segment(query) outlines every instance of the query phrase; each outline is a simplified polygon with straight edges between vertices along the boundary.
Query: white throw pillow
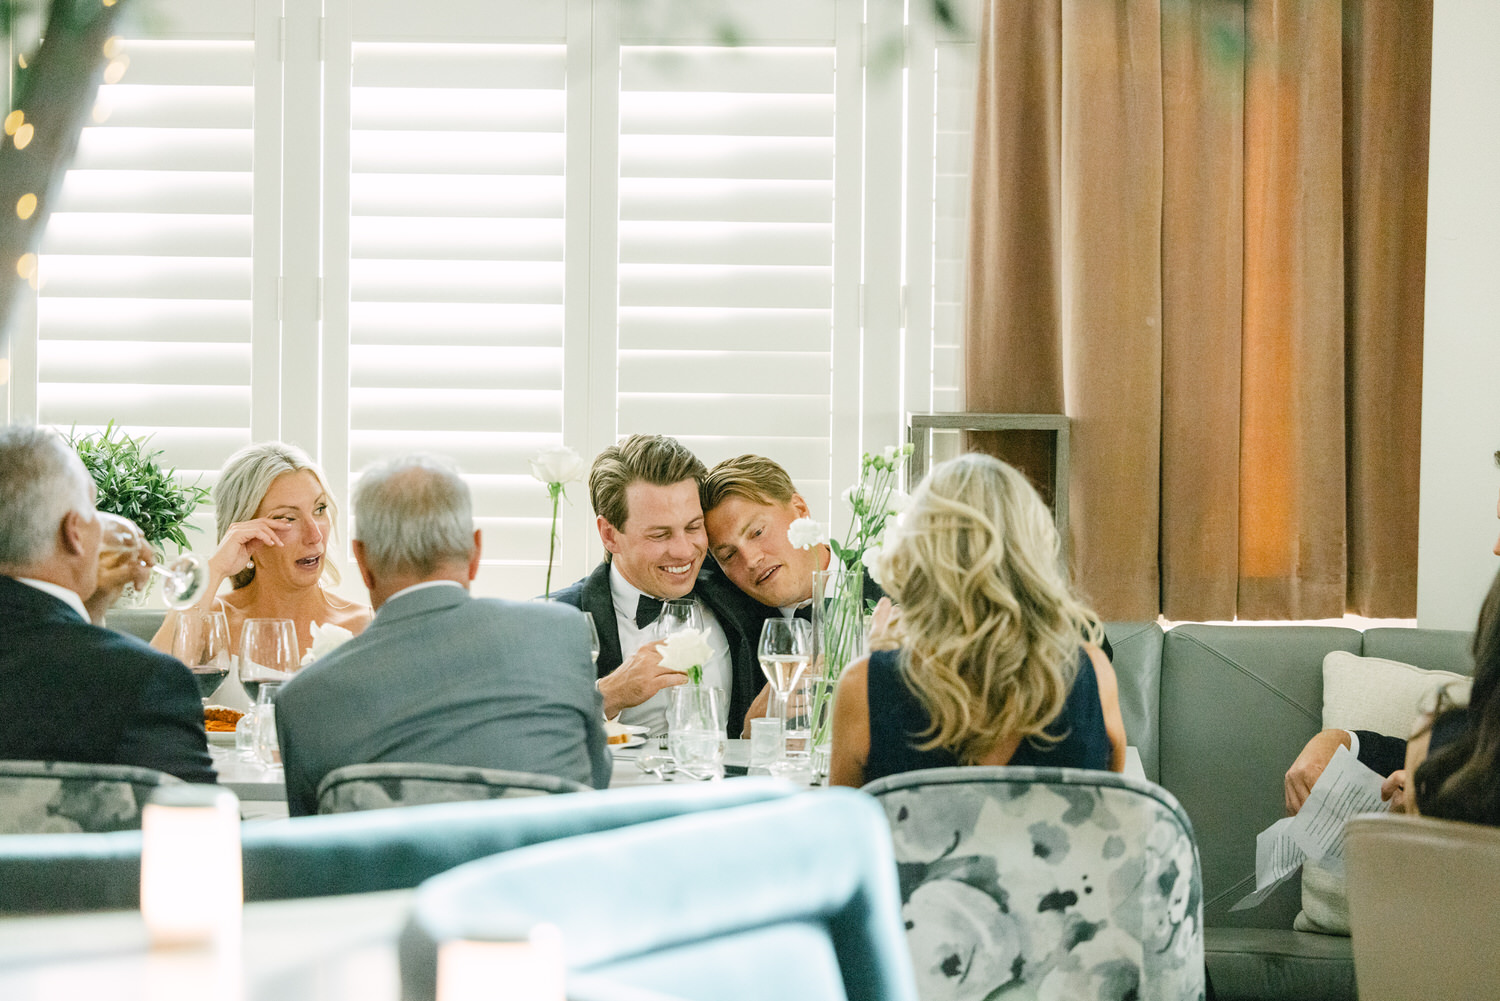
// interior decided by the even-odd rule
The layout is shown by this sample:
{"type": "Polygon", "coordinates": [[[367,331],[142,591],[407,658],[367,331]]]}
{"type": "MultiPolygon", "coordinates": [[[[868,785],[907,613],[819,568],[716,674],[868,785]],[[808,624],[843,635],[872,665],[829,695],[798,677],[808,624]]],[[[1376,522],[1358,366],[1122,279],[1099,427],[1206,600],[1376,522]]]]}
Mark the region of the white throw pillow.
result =
{"type": "MultiPolygon", "coordinates": [[[[1409,737],[1420,714],[1433,708],[1439,691],[1449,688],[1449,698],[1467,704],[1471,678],[1451,672],[1427,670],[1400,662],[1336,651],[1327,654],[1323,663],[1324,698],[1322,727],[1372,731],[1405,739],[1409,737]]],[[[1349,935],[1348,909],[1343,868],[1308,862],[1302,869],[1302,910],[1293,922],[1295,930],[1340,935],[1349,935]]]]}
{"type": "Polygon", "coordinates": [[[1380,658],[1362,657],[1343,651],[1335,651],[1326,655],[1323,664],[1323,727],[1373,731],[1405,739],[1409,737],[1419,713],[1432,708],[1438,691],[1450,685],[1455,686],[1449,695],[1467,701],[1470,678],[1453,672],[1425,670],[1412,665],[1380,658]]]}

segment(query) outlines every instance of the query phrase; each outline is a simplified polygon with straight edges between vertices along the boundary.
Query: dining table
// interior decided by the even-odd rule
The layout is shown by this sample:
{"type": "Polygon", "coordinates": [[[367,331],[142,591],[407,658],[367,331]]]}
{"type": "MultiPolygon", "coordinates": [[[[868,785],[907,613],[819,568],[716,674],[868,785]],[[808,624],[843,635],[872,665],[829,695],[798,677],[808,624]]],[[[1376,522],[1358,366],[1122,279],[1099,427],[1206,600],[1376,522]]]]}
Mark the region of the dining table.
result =
{"type": "MultiPolygon", "coordinates": [[[[211,735],[209,751],[221,785],[233,792],[239,798],[242,820],[280,819],[288,816],[283,772],[279,765],[268,765],[249,755],[236,750],[230,733],[227,740],[211,735]]],[[[673,771],[648,772],[639,765],[643,745],[627,747],[612,747],[613,769],[609,789],[673,782],[691,782],[695,780],[673,771]]],[[[750,740],[731,739],[726,741],[724,768],[726,778],[749,774],[771,774],[770,769],[750,766],[750,740]]],[[[1146,779],[1138,748],[1127,746],[1124,774],[1142,780],[1146,779]]],[[[810,776],[794,774],[790,778],[806,783],[810,776]]]]}

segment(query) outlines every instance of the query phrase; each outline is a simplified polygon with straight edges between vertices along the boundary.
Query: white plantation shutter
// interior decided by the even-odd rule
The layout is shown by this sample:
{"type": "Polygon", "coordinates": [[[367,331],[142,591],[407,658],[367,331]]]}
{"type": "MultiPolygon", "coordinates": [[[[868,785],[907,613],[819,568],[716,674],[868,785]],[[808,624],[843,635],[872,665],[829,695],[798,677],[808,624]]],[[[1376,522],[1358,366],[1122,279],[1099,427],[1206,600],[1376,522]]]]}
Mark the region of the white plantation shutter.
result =
{"type": "Polygon", "coordinates": [[[934,243],[932,410],[956,412],[964,410],[963,332],[970,191],[973,154],[973,131],[976,109],[978,45],[975,37],[980,25],[981,3],[972,0],[954,6],[969,37],[943,37],[936,47],[935,83],[936,97],[933,125],[935,130],[934,243]]]}
{"type": "Polygon", "coordinates": [[[147,434],[188,477],[217,468],[228,452],[250,440],[252,305],[253,122],[255,70],[254,24],[252,4],[223,2],[204,12],[179,3],[160,5],[159,16],[173,37],[148,39],[125,36],[119,50],[129,63],[120,83],[101,85],[94,124],[85,128],[42,241],[37,312],[36,419],[89,431],[113,420],[135,435],[147,434]]]}
{"type": "Polygon", "coordinates": [[[816,512],[829,512],[834,274],[835,135],[842,113],[856,121],[860,109],[837,107],[835,4],[798,4],[708,6],[705,23],[665,29],[660,22],[622,29],[619,106],[618,433],[655,432],[678,437],[709,464],[742,452],[758,452],[782,461],[816,512]],[[737,47],[708,44],[713,14],[719,10],[747,43],[737,47]]]}
{"type": "MultiPolygon", "coordinates": [[[[340,222],[347,225],[346,294],[340,270],[331,268],[330,296],[347,299],[347,480],[376,458],[418,450],[443,453],[457,460],[471,485],[486,558],[479,590],[521,598],[542,591],[550,511],[545,488],[530,477],[528,460],[539,448],[562,442],[563,408],[566,101],[567,47],[563,4],[429,3],[415,25],[408,4],[353,4],[349,52],[348,133],[347,220],[330,220],[331,248],[341,244],[340,222]]],[[[574,502],[587,504],[586,491],[574,487],[574,502]]],[[[343,424],[343,412],[329,412],[330,422],[343,424]]],[[[327,315],[331,327],[342,317],[336,308],[327,315]]]]}

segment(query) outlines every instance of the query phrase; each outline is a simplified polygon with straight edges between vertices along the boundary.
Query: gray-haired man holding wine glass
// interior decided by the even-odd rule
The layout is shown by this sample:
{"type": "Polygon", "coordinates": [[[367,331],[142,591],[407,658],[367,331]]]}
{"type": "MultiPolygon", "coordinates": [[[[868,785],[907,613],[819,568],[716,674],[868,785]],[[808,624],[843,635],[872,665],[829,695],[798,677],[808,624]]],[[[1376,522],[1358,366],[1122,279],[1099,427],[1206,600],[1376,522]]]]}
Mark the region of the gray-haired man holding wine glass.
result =
{"type": "Polygon", "coordinates": [[[192,675],[181,662],[131,637],[96,626],[87,600],[99,608],[139,569],[129,560],[104,560],[106,583],[101,589],[100,550],[106,522],[94,508],[94,484],[77,456],[56,431],[17,424],[0,431],[0,661],[0,758],[137,765],[164,771],[189,781],[212,782],[216,779],[207,751],[201,703],[192,675]]]}

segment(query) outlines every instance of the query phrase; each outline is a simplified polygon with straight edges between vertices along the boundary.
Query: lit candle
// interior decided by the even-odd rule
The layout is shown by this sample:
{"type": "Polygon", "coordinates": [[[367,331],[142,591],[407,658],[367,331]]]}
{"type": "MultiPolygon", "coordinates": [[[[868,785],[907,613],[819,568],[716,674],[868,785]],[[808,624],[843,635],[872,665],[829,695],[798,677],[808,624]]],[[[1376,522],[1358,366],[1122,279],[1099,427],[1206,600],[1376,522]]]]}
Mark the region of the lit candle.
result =
{"type": "Polygon", "coordinates": [[[539,924],[532,929],[527,939],[518,941],[491,941],[455,940],[439,945],[437,962],[436,1001],[475,1001],[497,997],[497,987],[503,984],[503,996],[512,1001],[565,1001],[565,973],[560,930],[551,924],[539,924]]]}
{"type": "Polygon", "coordinates": [[[213,785],[172,785],[155,789],[142,814],[141,911],[154,946],[195,945],[225,945],[238,942],[243,901],[243,892],[238,800],[231,791],[213,785]]]}

